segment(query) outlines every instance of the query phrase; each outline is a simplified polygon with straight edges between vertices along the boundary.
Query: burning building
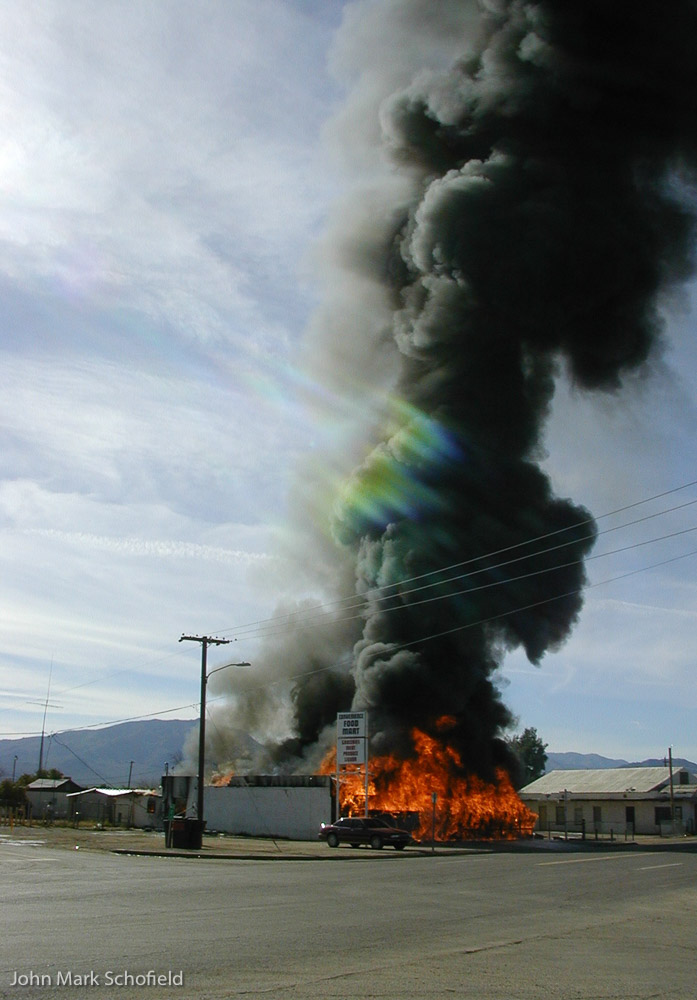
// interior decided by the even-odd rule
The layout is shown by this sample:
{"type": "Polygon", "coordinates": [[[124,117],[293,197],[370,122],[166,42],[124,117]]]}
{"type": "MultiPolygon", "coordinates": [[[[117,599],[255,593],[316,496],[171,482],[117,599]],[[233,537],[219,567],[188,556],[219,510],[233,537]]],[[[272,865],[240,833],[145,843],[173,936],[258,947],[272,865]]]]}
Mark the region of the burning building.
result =
{"type": "Polygon", "coordinates": [[[694,225],[690,187],[694,183],[697,5],[620,0],[457,0],[387,0],[349,5],[334,60],[350,87],[349,100],[336,126],[359,174],[355,190],[341,207],[327,241],[327,295],[308,333],[308,364],[315,383],[318,427],[348,413],[363,435],[329,448],[297,478],[303,540],[299,576],[307,580],[307,551],[313,552],[316,589],[336,601],[284,610],[282,635],[269,640],[252,681],[229,674],[227,718],[265,740],[267,757],[279,769],[318,767],[330,745],[337,711],[352,708],[370,711],[374,806],[415,809],[436,788],[445,803],[442,835],[526,825],[525,813],[511,806],[509,774],[516,768],[503,737],[512,720],[494,678],[508,651],[521,647],[533,665],[563,644],[582,611],[586,558],[597,535],[591,512],[558,495],[540,465],[543,431],[560,374],[587,393],[616,392],[661,349],[660,296],[692,272],[694,225]]]}

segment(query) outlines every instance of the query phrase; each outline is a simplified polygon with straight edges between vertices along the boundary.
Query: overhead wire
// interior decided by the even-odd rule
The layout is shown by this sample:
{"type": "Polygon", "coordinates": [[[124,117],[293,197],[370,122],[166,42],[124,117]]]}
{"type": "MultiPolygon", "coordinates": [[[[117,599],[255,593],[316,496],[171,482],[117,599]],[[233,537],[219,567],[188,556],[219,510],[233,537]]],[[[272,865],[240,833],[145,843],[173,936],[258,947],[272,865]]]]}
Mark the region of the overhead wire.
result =
{"type": "MultiPolygon", "coordinates": [[[[401,589],[404,585],[467,566],[577,528],[579,523],[488,553],[477,556],[462,562],[380,587],[371,588],[366,595],[357,595],[270,618],[238,627],[235,639],[262,639],[300,630],[326,620],[327,614],[333,607],[337,612],[331,624],[339,624],[360,619],[370,601],[402,600],[406,597],[434,587],[439,587],[483,573],[489,573],[523,561],[528,561],[582,541],[594,539],[692,506],[697,503],[697,498],[685,503],[613,526],[596,533],[580,536],[557,544],[463,573],[434,581],[406,590],[401,589]],[[357,609],[355,615],[342,614],[357,609]],[[396,593],[384,594],[388,590],[396,593]]],[[[594,554],[572,562],[560,564],[526,574],[530,576],[550,572],[582,562],[625,551],[694,530],[692,526],[681,532],[671,533],[605,553],[594,554]]],[[[664,493],[599,516],[596,520],[609,517],[666,495],[664,493]]],[[[502,579],[483,587],[500,586],[526,577],[522,575],[502,579]]],[[[460,595],[467,591],[455,591],[428,600],[437,600],[460,595]]],[[[383,604],[381,610],[385,612],[405,607],[401,604],[389,609],[383,604]]],[[[219,630],[219,634],[230,634],[233,630],[219,630]]],[[[410,607],[426,601],[410,601],[410,607]]]]}
{"type": "MultiPolygon", "coordinates": [[[[380,587],[371,588],[370,599],[378,599],[384,591],[399,591],[381,598],[387,601],[450,583],[485,572],[497,570],[521,561],[533,559],[582,540],[620,530],[685,508],[697,503],[697,499],[664,509],[587,536],[579,537],[498,563],[432,582],[404,591],[398,588],[456,570],[560,535],[571,530],[577,530],[585,524],[592,524],[674,494],[697,484],[696,480],[559,529],[451,565],[380,587]]],[[[276,616],[239,626],[216,630],[217,634],[239,633],[235,638],[266,638],[304,628],[325,617],[327,610],[334,608],[340,613],[366,607],[366,596],[351,596],[315,606],[280,618],[276,616]],[[300,617],[320,612],[312,617],[300,617]]],[[[697,554],[697,549],[602,581],[585,584],[583,588],[574,590],[474,622],[469,622],[430,636],[423,636],[404,644],[390,645],[391,649],[398,650],[521,612],[600,586],[620,580],[697,554]]],[[[125,722],[144,720],[196,708],[196,703],[187,704],[130,717],[87,725],[82,729],[96,729],[125,722]]],[[[432,600],[445,599],[495,585],[499,586],[545,572],[551,572],[572,564],[567,563],[482,585],[482,588],[469,588],[416,602],[410,602],[410,606],[432,600]]],[[[582,562],[606,557],[694,531],[695,526],[603,553],[598,553],[573,562],[582,562]]],[[[330,666],[302,672],[292,676],[264,682],[263,686],[297,679],[334,668],[330,666]]],[[[364,617],[360,613],[352,616],[332,619],[335,624],[364,617]]],[[[102,677],[73,687],[62,689],[61,694],[106,678],[102,677]]],[[[35,731],[19,734],[7,734],[22,736],[41,735],[35,731]]],[[[171,658],[164,655],[153,662],[171,658]]],[[[214,697],[211,702],[220,700],[214,697]]]]}
{"type": "MultiPolygon", "coordinates": [[[[369,597],[373,601],[386,591],[397,591],[382,598],[384,600],[403,598],[424,589],[442,586],[478,573],[493,571],[526,559],[531,559],[577,542],[629,527],[697,504],[696,499],[584,536],[575,538],[532,553],[527,553],[502,562],[430,582],[406,591],[402,589],[407,585],[434,577],[544,541],[661,499],[697,485],[697,479],[593,517],[581,521],[463,561],[379,587],[370,588],[369,597]]],[[[243,625],[214,630],[214,634],[233,635],[234,640],[248,640],[272,638],[285,633],[292,633],[326,620],[326,614],[335,608],[339,616],[333,618],[332,624],[341,624],[361,619],[369,596],[353,594],[346,597],[297,610],[283,616],[273,616],[243,625]],[[358,611],[352,615],[343,614],[350,611],[358,611]]],[[[57,694],[63,694],[139,668],[121,670],[60,690],[57,694]]],[[[155,658],[147,663],[158,663],[174,657],[176,652],[155,658]]]]}
{"type": "MultiPolygon", "coordinates": [[[[583,593],[588,589],[592,589],[622,580],[661,566],[676,562],[688,557],[697,555],[697,548],[690,551],[601,581],[597,581],[539,601],[507,610],[503,612],[445,630],[402,643],[384,643],[384,653],[391,655],[401,650],[477,626],[483,625],[560,600],[583,593]]],[[[299,679],[335,669],[334,663],[320,667],[256,685],[250,685],[249,689],[253,690],[299,679]]]]}
{"type": "MultiPolygon", "coordinates": [[[[520,606],[445,630],[402,643],[386,643],[384,649],[385,654],[390,654],[461,631],[486,624],[549,604],[603,586],[697,555],[697,548],[688,552],[666,559],[599,581],[594,582],[529,604],[520,606]]],[[[83,727],[85,729],[97,729],[126,722],[146,720],[186,709],[197,709],[197,703],[190,703],[178,707],[154,711],[138,716],[96,723],[83,727]]],[[[257,690],[283,683],[289,683],[307,677],[335,669],[334,663],[324,666],[258,683],[248,685],[248,690],[257,690]]],[[[225,695],[208,698],[208,704],[225,700],[225,695]]],[[[51,734],[52,739],[57,734],[51,734]]],[[[28,735],[39,735],[35,733],[28,735]]]]}
{"type": "Polygon", "coordinates": [[[673,563],[697,554],[697,548],[688,552],[660,561],[653,564],[620,574],[602,581],[587,584],[582,587],[513,609],[473,622],[469,622],[444,631],[404,643],[395,644],[392,651],[396,651],[459,631],[485,624],[516,614],[582,593],[587,590],[619,581],[649,570],[673,563]]]}
{"type": "MultiPolygon", "coordinates": [[[[496,580],[486,583],[411,602],[407,605],[396,605],[392,607],[380,607],[381,614],[406,608],[412,608],[424,604],[479,592],[485,590],[508,585],[537,576],[548,574],[593,560],[619,554],[657,542],[683,535],[697,530],[697,525],[692,527],[626,546],[603,553],[598,553],[585,557],[531,571],[512,577],[496,580]]],[[[427,588],[418,588],[418,591],[427,588]]]]}
{"type": "Polygon", "coordinates": [[[110,782],[99,772],[89,764],[70,747],[59,739],[58,738],[57,734],[53,733],[50,738],[70,752],[77,760],[108,785],[110,782]]]}
{"type": "MultiPolygon", "coordinates": [[[[692,481],[616,509],[516,543],[463,561],[370,589],[371,598],[379,597],[384,591],[393,590],[479,562],[513,551],[608,518],[697,485],[697,480],[692,481]]],[[[275,636],[284,617],[294,629],[323,619],[328,612],[335,608],[339,613],[365,607],[366,596],[353,594],[346,597],[300,609],[283,616],[274,616],[245,624],[215,630],[215,635],[234,635],[235,639],[263,638],[266,634],[262,626],[273,628],[275,636]],[[315,614],[317,616],[308,620],[302,617],[315,614]]],[[[489,571],[569,545],[638,524],[691,506],[697,503],[695,499],[619,525],[615,525],[602,531],[585,535],[533,553],[528,553],[495,565],[491,565],[470,572],[475,573],[489,571]]],[[[464,574],[427,584],[423,587],[439,586],[471,574],[464,574]]],[[[422,588],[415,588],[411,591],[400,590],[396,597],[415,592],[422,588]]]]}

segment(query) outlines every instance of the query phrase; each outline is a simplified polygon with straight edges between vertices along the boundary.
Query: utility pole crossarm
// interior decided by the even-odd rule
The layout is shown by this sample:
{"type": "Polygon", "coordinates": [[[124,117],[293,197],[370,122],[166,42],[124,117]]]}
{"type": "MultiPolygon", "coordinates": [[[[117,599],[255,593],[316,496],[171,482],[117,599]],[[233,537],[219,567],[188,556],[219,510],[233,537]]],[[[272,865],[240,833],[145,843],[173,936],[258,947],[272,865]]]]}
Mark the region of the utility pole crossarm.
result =
{"type": "Polygon", "coordinates": [[[203,636],[192,636],[183,634],[178,641],[193,641],[207,644],[208,645],[218,645],[229,644],[232,640],[215,637],[203,636]]]}

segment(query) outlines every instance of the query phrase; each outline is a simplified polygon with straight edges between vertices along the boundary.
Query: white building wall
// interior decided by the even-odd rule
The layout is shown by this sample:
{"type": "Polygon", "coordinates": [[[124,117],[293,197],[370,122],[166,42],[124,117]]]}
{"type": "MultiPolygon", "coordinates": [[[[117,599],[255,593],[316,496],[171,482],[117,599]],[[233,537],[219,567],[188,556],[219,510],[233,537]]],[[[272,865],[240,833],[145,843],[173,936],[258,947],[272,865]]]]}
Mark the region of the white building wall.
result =
{"type": "Polygon", "coordinates": [[[216,831],[239,835],[286,838],[297,840],[315,840],[321,822],[331,822],[332,809],[330,787],[261,787],[257,786],[241,787],[226,787],[206,786],[204,790],[204,814],[208,831],[216,831]]]}
{"type": "MultiPolygon", "coordinates": [[[[655,811],[657,806],[669,807],[669,802],[657,800],[644,801],[619,799],[615,800],[576,800],[570,795],[566,804],[566,823],[568,832],[580,833],[585,823],[586,837],[593,837],[597,826],[598,835],[608,836],[611,832],[618,836],[624,836],[625,832],[652,835],[667,831],[670,824],[663,824],[663,830],[656,824],[655,811]],[[626,807],[634,807],[634,830],[628,825],[626,807]],[[594,816],[594,806],[600,810],[600,824],[596,823],[594,816]]],[[[546,798],[536,801],[526,800],[526,804],[539,815],[535,830],[545,833],[548,829],[557,832],[564,829],[564,823],[557,820],[557,808],[564,804],[562,799],[546,798]],[[546,807],[546,821],[540,822],[540,807],[546,807]]],[[[692,805],[683,804],[683,823],[686,827],[692,816],[692,805]]]]}
{"type": "Polygon", "coordinates": [[[130,801],[126,811],[129,812],[129,818],[133,826],[143,829],[155,829],[162,824],[161,796],[136,796],[133,801],[132,806],[132,811],[130,811],[130,801]],[[150,802],[154,808],[154,812],[149,812],[148,809],[150,802]]]}

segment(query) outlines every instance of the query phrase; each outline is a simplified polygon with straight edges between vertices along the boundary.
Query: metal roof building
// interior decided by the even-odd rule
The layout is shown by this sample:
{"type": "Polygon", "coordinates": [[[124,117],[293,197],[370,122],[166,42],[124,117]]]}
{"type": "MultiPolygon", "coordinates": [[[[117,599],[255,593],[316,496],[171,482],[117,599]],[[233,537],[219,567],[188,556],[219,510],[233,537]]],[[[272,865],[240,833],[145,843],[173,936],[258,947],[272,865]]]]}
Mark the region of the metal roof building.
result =
{"type": "Polygon", "coordinates": [[[537,830],[541,832],[560,832],[596,836],[633,836],[637,834],[667,835],[672,833],[691,834],[696,831],[697,779],[684,768],[672,769],[665,767],[629,767],[623,768],[552,771],[521,789],[519,794],[524,803],[538,814],[537,830]]]}
{"type": "Polygon", "coordinates": [[[43,778],[36,779],[26,786],[25,792],[28,803],[29,815],[37,819],[47,820],[68,818],[69,812],[68,794],[81,791],[82,787],[74,782],[68,776],[59,779],[43,778]]]}

